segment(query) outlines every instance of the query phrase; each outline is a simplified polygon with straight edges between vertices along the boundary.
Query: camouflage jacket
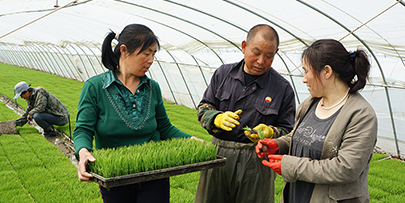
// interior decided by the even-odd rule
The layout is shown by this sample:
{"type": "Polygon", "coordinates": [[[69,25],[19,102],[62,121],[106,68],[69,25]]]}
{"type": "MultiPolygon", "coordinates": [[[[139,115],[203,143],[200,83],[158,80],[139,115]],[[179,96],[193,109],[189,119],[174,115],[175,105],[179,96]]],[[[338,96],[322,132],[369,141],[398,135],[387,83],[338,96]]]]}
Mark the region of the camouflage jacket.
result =
{"type": "Polygon", "coordinates": [[[36,87],[35,89],[34,87],[31,95],[27,101],[28,106],[25,112],[22,117],[16,120],[16,125],[21,126],[22,126],[28,122],[27,118],[28,114],[32,117],[37,113],[48,113],[57,116],[62,120],[65,121],[68,119],[69,113],[67,109],[60,100],[50,93],[43,88],[41,87],[36,87]]]}

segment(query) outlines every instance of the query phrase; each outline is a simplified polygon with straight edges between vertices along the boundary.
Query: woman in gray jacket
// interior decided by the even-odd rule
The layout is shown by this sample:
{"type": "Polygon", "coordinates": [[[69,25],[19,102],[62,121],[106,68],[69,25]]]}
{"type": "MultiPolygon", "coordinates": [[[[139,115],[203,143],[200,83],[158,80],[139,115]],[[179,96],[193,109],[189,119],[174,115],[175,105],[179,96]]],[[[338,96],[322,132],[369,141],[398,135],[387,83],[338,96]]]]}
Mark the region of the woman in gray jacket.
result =
{"type": "Polygon", "coordinates": [[[282,176],[285,182],[281,202],[315,203],[340,202],[369,202],[368,184],[367,180],[370,161],[377,138],[377,119],[374,111],[370,104],[357,92],[365,86],[370,68],[370,64],[364,51],[360,50],[353,52],[348,52],[341,43],[335,40],[318,40],[303,52],[302,63],[305,73],[302,81],[306,83],[311,94],[297,109],[296,122],[293,130],[288,135],[275,139],[264,139],[257,144],[256,151],[259,157],[267,156],[270,161],[262,160],[263,164],[269,167],[282,176]]]}

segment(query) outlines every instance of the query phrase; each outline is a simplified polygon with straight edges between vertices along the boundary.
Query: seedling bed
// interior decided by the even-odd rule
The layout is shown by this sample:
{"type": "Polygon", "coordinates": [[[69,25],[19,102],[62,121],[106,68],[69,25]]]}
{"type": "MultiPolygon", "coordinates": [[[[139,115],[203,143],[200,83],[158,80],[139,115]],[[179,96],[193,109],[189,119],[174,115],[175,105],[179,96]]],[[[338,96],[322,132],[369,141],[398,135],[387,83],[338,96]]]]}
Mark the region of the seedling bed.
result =
{"type": "Polygon", "coordinates": [[[180,166],[151,171],[132,174],[114,177],[108,178],[104,178],[104,177],[92,172],[89,172],[94,176],[89,180],[99,184],[106,188],[110,188],[114,187],[127,185],[142,182],[165,178],[178,175],[199,171],[205,170],[213,168],[225,166],[226,158],[218,155],[216,160],[202,162],[180,166]]]}

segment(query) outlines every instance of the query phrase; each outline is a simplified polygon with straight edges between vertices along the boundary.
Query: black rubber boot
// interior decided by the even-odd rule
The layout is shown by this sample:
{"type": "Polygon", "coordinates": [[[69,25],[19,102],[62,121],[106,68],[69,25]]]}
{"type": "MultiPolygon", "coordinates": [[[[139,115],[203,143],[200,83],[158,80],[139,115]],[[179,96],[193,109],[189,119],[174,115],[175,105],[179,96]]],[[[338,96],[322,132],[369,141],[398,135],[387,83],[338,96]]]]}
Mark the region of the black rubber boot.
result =
{"type": "Polygon", "coordinates": [[[45,136],[52,137],[56,136],[55,130],[54,129],[53,126],[49,127],[46,131],[45,129],[43,135],[45,136]]]}

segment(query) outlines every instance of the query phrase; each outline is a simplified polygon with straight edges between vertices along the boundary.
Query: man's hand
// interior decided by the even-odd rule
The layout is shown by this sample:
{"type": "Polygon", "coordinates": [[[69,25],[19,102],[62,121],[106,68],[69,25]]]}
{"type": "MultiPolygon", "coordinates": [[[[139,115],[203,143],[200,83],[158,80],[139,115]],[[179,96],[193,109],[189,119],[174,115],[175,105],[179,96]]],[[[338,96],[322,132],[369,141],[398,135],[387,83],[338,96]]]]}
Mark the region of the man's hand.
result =
{"type": "Polygon", "coordinates": [[[265,140],[260,140],[256,146],[256,152],[259,158],[273,154],[277,154],[279,150],[279,148],[276,142],[272,139],[263,139],[265,140]]]}
{"type": "Polygon", "coordinates": [[[217,115],[214,121],[215,126],[218,128],[220,128],[226,131],[232,131],[233,128],[240,124],[237,120],[239,119],[239,116],[242,112],[242,110],[238,110],[235,112],[227,111],[224,113],[222,113],[217,115]]]}
{"type": "Polygon", "coordinates": [[[254,127],[252,131],[249,131],[245,130],[244,133],[252,142],[256,143],[260,140],[261,140],[260,136],[258,134],[259,130],[261,134],[264,138],[272,138],[274,133],[274,131],[272,127],[268,126],[265,124],[260,124],[255,127],[254,127]]]}
{"type": "Polygon", "coordinates": [[[269,161],[265,160],[262,161],[262,164],[269,167],[273,169],[277,174],[282,175],[281,172],[281,162],[284,155],[268,155],[269,161]]]}
{"type": "Polygon", "coordinates": [[[96,160],[86,148],[82,148],[79,152],[79,156],[80,160],[78,164],[78,177],[81,182],[83,181],[90,182],[92,182],[88,180],[92,177],[93,177],[90,173],[86,172],[87,167],[87,163],[90,161],[91,162],[97,161],[96,160]]]}
{"type": "Polygon", "coordinates": [[[273,136],[274,131],[271,127],[264,124],[260,124],[253,128],[253,129],[257,131],[261,131],[261,132],[265,139],[266,138],[272,138],[273,136]]]}
{"type": "Polygon", "coordinates": [[[32,122],[33,119],[31,117],[29,113],[27,116],[27,120],[31,122],[32,122]]]}

